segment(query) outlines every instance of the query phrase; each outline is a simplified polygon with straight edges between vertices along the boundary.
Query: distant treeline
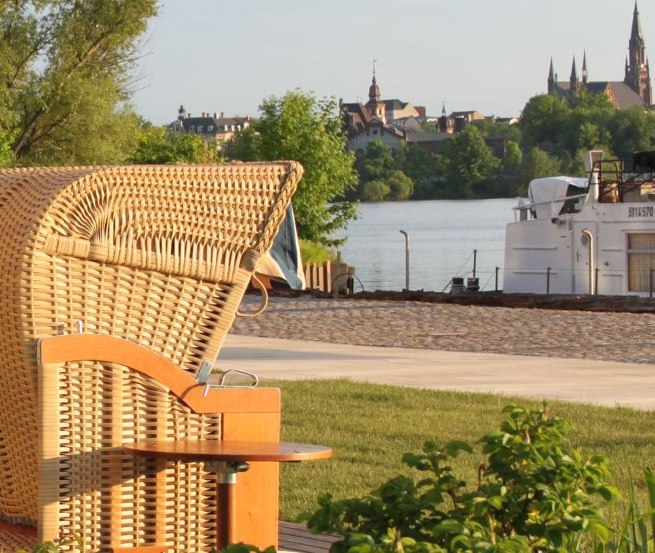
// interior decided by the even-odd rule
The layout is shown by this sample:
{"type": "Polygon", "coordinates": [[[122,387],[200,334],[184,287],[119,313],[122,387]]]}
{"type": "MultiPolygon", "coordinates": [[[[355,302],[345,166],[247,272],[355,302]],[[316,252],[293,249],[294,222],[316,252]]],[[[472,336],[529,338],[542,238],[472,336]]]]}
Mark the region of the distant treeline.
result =
{"type": "Polygon", "coordinates": [[[404,144],[396,151],[379,141],[371,142],[365,151],[358,151],[355,164],[360,179],[356,189],[350,192],[347,199],[365,201],[464,198],[507,197],[525,195],[528,181],[538,177],[562,174],[584,177],[584,156],[589,149],[602,149],[608,157],[624,158],[631,156],[633,152],[655,148],[655,116],[650,109],[641,106],[622,111],[613,107],[605,95],[583,93],[571,102],[551,95],[536,95],[526,104],[519,124],[510,125],[489,120],[475,121],[445,141],[437,155],[417,146],[404,144]],[[505,157],[501,159],[495,157],[485,143],[487,137],[501,137],[506,140],[505,157]]]}

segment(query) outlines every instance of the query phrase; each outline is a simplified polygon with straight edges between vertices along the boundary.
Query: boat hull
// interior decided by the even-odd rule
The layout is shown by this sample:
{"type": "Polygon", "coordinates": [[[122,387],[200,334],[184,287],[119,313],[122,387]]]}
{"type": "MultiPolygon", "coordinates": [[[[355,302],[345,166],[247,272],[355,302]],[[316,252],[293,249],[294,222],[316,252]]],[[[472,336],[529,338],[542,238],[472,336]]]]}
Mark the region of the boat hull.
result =
{"type": "Polygon", "coordinates": [[[653,292],[653,275],[655,268],[655,203],[592,203],[583,205],[580,212],[546,218],[517,221],[508,225],[506,230],[503,290],[507,293],[531,293],[627,295],[650,296],[653,292]]]}

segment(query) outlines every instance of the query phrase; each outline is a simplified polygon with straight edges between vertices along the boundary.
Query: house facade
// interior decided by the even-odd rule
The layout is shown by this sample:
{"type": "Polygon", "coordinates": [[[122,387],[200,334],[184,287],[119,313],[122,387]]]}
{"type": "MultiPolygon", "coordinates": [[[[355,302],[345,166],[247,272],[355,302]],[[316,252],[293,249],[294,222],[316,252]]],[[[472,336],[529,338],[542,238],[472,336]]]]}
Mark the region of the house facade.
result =
{"type": "Polygon", "coordinates": [[[200,116],[194,116],[186,111],[182,104],[178,111],[178,116],[176,120],[169,125],[169,129],[175,133],[194,134],[199,135],[206,140],[215,140],[218,146],[229,140],[238,132],[248,127],[251,121],[251,117],[225,117],[224,113],[212,113],[202,112],[200,116]]]}

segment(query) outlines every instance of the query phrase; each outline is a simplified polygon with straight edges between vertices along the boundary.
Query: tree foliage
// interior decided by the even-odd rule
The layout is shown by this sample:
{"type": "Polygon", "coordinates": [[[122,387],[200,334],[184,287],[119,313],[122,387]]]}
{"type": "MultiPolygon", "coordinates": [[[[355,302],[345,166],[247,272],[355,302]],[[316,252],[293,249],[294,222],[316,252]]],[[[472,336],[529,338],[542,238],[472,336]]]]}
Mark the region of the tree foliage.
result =
{"type": "Polygon", "coordinates": [[[570,108],[566,102],[552,95],[539,95],[530,99],[523,110],[520,126],[522,148],[526,151],[534,147],[542,147],[546,145],[555,143],[564,132],[565,126],[570,113],[570,108]]]}
{"type": "Polygon", "coordinates": [[[507,144],[505,157],[503,161],[503,172],[508,175],[513,175],[517,174],[520,168],[523,157],[523,154],[518,144],[513,141],[511,141],[507,144]]]}
{"type": "Polygon", "coordinates": [[[520,141],[521,134],[517,125],[513,124],[500,123],[494,119],[483,119],[474,121],[471,123],[486,137],[502,137],[515,142],[520,141]]]}
{"type": "Polygon", "coordinates": [[[395,157],[391,147],[379,140],[374,140],[368,144],[364,152],[360,152],[356,159],[355,167],[359,175],[360,182],[364,182],[386,178],[390,172],[397,169],[399,165],[397,158],[395,157]]]}
{"type": "Polygon", "coordinates": [[[612,151],[619,157],[625,158],[637,151],[649,150],[655,147],[655,112],[638,107],[634,107],[628,110],[618,110],[608,122],[608,129],[611,136],[610,142],[612,151]]]}
{"type": "Polygon", "coordinates": [[[499,162],[489,150],[480,131],[475,126],[468,126],[462,131],[457,133],[444,144],[442,151],[446,166],[445,170],[446,188],[447,195],[451,197],[469,198],[473,197],[473,184],[488,178],[494,174],[499,168],[499,162]]]}
{"type": "Polygon", "coordinates": [[[11,136],[11,149],[16,162],[22,164],[95,163],[121,161],[133,146],[133,131],[138,121],[125,105],[133,85],[132,74],[141,35],[145,31],[148,19],[156,14],[156,0],[11,0],[0,3],[0,78],[2,82],[0,98],[0,136],[11,136]]]}
{"type": "Polygon", "coordinates": [[[141,164],[201,163],[211,163],[219,160],[215,141],[206,141],[198,134],[183,134],[171,133],[167,128],[144,124],[137,132],[136,147],[129,159],[130,163],[141,164]]]}
{"type": "Polygon", "coordinates": [[[539,148],[535,147],[530,150],[523,158],[520,171],[522,179],[526,187],[531,179],[549,176],[556,176],[559,172],[559,162],[555,159],[551,158],[548,154],[539,148]]]}
{"type": "Polygon", "coordinates": [[[411,198],[414,192],[415,185],[414,180],[403,171],[407,163],[408,154],[412,157],[414,148],[406,146],[394,152],[390,146],[379,140],[369,142],[366,150],[357,152],[355,167],[359,176],[359,183],[357,189],[352,192],[350,196],[365,201],[400,200],[407,200],[411,198]]]}
{"type": "Polygon", "coordinates": [[[237,134],[225,151],[231,159],[254,160],[271,160],[290,159],[298,161],[303,165],[305,172],[293,201],[300,238],[327,245],[336,245],[339,241],[332,238],[334,231],[342,228],[355,213],[353,204],[342,200],[343,196],[356,183],[356,174],[353,167],[354,155],[346,151],[346,141],[335,99],[319,99],[307,92],[294,90],[281,97],[273,96],[265,99],[259,108],[260,118],[246,131],[237,134]]]}
{"type": "Polygon", "coordinates": [[[369,181],[363,184],[360,195],[361,199],[366,202],[375,202],[387,200],[391,190],[386,181],[378,179],[369,181]]]}
{"type": "Polygon", "coordinates": [[[418,146],[414,145],[410,145],[405,149],[402,169],[405,174],[415,182],[413,198],[420,199],[428,199],[436,197],[441,178],[444,172],[443,161],[441,157],[418,146]]]}

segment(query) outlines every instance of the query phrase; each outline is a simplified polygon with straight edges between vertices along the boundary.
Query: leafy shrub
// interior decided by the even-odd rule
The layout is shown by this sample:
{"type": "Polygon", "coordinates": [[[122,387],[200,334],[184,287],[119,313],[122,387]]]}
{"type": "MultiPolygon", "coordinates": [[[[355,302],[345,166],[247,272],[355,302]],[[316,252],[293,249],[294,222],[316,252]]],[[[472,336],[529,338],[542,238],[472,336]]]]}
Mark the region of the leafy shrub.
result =
{"type": "Polygon", "coordinates": [[[333,255],[324,245],[306,240],[300,240],[300,245],[301,257],[304,264],[314,264],[321,265],[328,261],[333,259],[333,255]]]}
{"type": "Polygon", "coordinates": [[[371,202],[383,201],[387,199],[391,191],[389,185],[383,180],[376,180],[365,183],[364,185],[361,196],[362,201],[371,202]]]}
{"type": "Polygon", "coordinates": [[[404,454],[403,462],[420,476],[418,480],[406,475],[395,476],[363,498],[335,500],[328,494],[319,499],[319,509],[307,518],[310,529],[320,532],[331,532],[343,536],[332,548],[333,553],[416,552],[467,551],[483,552],[576,551],[584,537],[603,545],[609,538],[608,525],[595,501],[596,497],[608,501],[617,496],[619,491],[605,483],[610,470],[604,457],[585,458],[568,443],[570,424],[563,419],[548,416],[545,410],[531,411],[511,403],[503,411],[508,414],[499,431],[487,434],[480,439],[487,462],[480,466],[477,485],[472,487],[454,474],[449,461],[460,453],[473,451],[469,444],[455,441],[442,446],[428,441],[420,454],[404,454]]]}

